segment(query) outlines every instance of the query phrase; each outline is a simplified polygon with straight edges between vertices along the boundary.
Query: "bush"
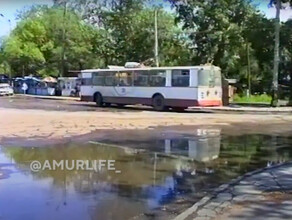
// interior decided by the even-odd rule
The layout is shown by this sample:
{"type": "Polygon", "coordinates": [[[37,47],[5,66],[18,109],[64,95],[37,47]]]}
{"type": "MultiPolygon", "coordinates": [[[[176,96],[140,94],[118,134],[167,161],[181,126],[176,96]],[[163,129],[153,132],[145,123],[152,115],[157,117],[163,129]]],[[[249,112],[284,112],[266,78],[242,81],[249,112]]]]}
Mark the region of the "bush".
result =
{"type": "Polygon", "coordinates": [[[272,97],[266,94],[256,95],[251,95],[250,97],[246,96],[242,96],[237,94],[234,95],[234,101],[232,102],[241,103],[271,103],[272,99],[272,97]]]}

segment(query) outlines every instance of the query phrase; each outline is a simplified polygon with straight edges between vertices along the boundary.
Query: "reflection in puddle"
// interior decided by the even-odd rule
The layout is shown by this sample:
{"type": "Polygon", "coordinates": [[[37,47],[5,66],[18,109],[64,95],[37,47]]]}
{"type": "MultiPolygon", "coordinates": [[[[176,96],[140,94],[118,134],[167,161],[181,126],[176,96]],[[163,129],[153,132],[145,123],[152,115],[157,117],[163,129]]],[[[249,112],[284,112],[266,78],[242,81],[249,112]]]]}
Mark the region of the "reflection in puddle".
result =
{"type": "Polygon", "coordinates": [[[292,158],[291,138],[252,135],[232,137],[221,136],[219,130],[198,130],[193,137],[169,137],[154,140],[129,142],[117,144],[112,142],[78,145],[71,144],[64,146],[41,148],[2,147],[0,153],[0,219],[103,219],[167,219],[189,206],[219,185],[246,172],[275,163],[286,161],[292,158]],[[118,173],[103,170],[99,172],[75,170],[67,171],[58,169],[53,171],[46,170],[36,173],[31,172],[29,165],[31,161],[37,160],[41,162],[57,160],[116,160],[115,167],[122,172],[118,173]]]}

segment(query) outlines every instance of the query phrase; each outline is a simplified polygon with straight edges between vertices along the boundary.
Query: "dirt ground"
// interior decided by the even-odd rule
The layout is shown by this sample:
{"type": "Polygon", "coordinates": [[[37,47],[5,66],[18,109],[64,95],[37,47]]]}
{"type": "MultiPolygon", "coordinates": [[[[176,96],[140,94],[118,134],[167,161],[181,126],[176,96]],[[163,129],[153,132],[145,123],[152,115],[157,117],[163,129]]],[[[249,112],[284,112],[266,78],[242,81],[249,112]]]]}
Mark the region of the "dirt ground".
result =
{"type": "Polygon", "coordinates": [[[74,137],[83,137],[90,134],[93,137],[101,136],[110,131],[116,138],[121,139],[135,137],[135,131],[139,135],[144,136],[151,133],[157,133],[155,129],[166,130],[164,129],[180,132],[190,133],[194,132],[194,127],[221,128],[228,134],[261,133],[269,133],[274,134],[288,132],[292,132],[292,115],[283,115],[279,114],[275,115],[222,113],[218,114],[209,113],[193,112],[178,113],[174,112],[156,112],[152,111],[147,108],[97,108],[92,104],[78,102],[74,101],[46,100],[23,97],[8,98],[4,97],[0,97],[0,143],[17,143],[15,140],[22,143],[37,140],[43,140],[46,144],[52,142],[70,140],[74,137]]]}

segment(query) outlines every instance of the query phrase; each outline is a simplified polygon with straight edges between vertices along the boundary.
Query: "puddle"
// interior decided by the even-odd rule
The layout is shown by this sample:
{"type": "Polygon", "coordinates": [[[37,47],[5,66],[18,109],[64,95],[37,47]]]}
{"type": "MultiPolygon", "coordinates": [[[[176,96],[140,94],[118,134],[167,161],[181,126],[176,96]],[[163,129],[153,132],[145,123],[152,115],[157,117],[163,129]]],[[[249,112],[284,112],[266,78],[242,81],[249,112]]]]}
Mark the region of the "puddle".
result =
{"type": "Polygon", "coordinates": [[[52,147],[32,148],[10,147],[0,147],[0,219],[53,219],[57,220],[70,219],[99,219],[103,220],[112,219],[170,219],[214,189],[215,187],[249,171],[292,159],[292,137],[258,135],[230,136],[221,135],[219,130],[204,130],[198,129],[193,136],[185,136],[175,137],[167,134],[162,137],[151,140],[113,142],[105,139],[102,143],[72,144],[52,147]],[[37,160],[41,162],[57,160],[110,160],[116,160],[115,166],[121,173],[104,170],[98,171],[66,170],[46,170],[35,173],[30,170],[30,162],[37,160]]]}

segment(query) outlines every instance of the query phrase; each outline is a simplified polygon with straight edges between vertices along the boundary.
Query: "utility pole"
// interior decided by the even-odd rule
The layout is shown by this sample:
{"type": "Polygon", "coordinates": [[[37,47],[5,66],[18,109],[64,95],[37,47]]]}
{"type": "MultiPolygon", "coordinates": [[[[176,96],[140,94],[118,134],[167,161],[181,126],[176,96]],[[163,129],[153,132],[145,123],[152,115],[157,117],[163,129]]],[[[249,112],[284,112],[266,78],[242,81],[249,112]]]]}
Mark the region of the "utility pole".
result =
{"type": "Polygon", "coordinates": [[[273,79],[273,83],[272,90],[273,88],[272,102],[272,106],[274,107],[278,106],[278,83],[279,67],[279,63],[280,59],[279,55],[280,37],[280,16],[281,4],[281,0],[276,0],[276,10],[275,29],[275,41],[274,56],[274,60],[273,79]]]}
{"type": "Polygon", "coordinates": [[[64,76],[65,62],[65,49],[66,33],[66,22],[67,8],[67,4],[66,0],[64,2],[63,20],[62,39],[62,46],[61,59],[61,63],[60,76],[62,77],[64,76]]]}
{"type": "Polygon", "coordinates": [[[156,8],[155,13],[155,57],[156,67],[159,67],[159,53],[158,49],[159,51],[158,44],[158,11],[156,8]]]}
{"type": "Polygon", "coordinates": [[[24,79],[25,73],[24,63],[22,66],[22,76],[24,79]]]}
{"type": "MultiPolygon", "coordinates": [[[[12,26],[11,21],[12,20],[8,19],[9,27],[9,35],[13,34],[12,33],[12,26]]],[[[12,77],[12,73],[11,66],[8,61],[7,63],[9,67],[9,78],[11,81],[12,77]]]]}
{"type": "Polygon", "coordinates": [[[248,70],[247,68],[248,76],[248,97],[250,97],[251,93],[251,72],[250,57],[250,46],[248,42],[247,44],[247,58],[248,70]]]}

